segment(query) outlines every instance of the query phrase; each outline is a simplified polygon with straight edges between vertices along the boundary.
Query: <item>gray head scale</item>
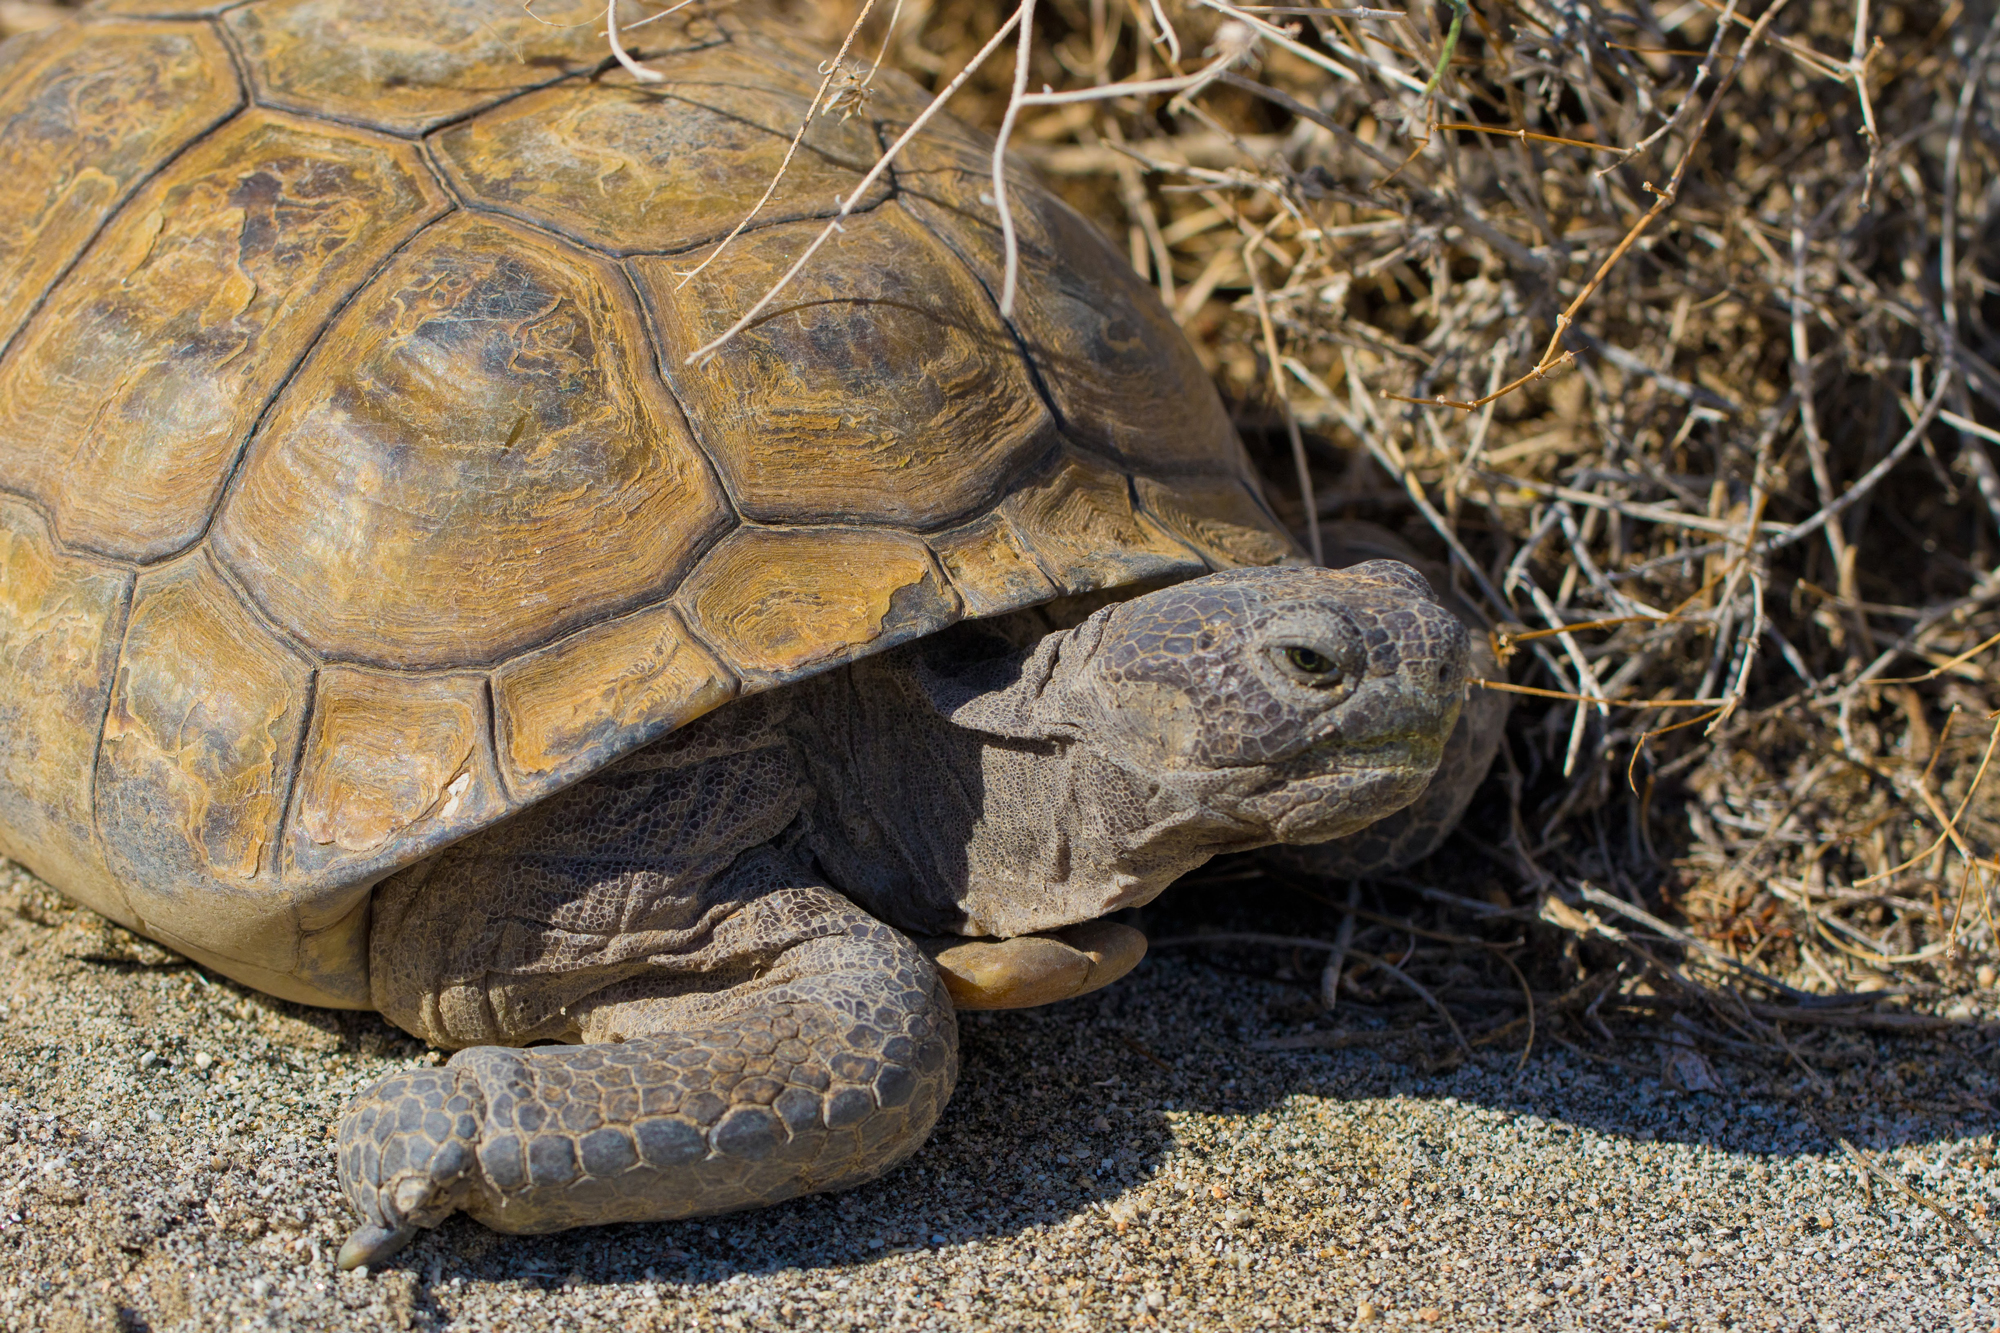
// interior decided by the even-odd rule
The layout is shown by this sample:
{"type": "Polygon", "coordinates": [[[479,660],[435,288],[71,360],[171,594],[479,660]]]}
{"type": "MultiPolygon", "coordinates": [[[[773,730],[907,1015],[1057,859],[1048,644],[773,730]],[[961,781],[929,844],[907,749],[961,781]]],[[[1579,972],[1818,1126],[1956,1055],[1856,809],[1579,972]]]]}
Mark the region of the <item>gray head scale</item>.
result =
{"type": "Polygon", "coordinates": [[[1110,733],[1109,748],[1169,785],[1200,788],[1204,804],[1257,842],[1313,843],[1344,836],[1410,803],[1431,779],[1460,710],[1468,668],[1469,639],[1461,622],[1437,602],[1424,578],[1399,561],[1377,560],[1346,569],[1260,568],[1226,572],[1168,588],[1107,609],[1087,677],[1110,733]]]}

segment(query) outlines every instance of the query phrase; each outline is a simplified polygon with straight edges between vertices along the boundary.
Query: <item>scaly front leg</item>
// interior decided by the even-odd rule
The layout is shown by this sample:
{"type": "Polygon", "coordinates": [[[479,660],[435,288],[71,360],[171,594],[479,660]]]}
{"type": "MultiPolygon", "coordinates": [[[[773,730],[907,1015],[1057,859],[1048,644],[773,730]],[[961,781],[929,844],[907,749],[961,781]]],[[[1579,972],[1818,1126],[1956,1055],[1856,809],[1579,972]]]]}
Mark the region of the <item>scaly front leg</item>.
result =
{"type": "Polygon", "coordinates": [[[956,1029],[951,1002],[933,964],[908,938],[866,915],[828,888],[807,883],[755,898],[744,909],[757,956],[698,992],[681,976],[664,986],[636,977],[588,999],[579,1025],[588,1045],[523,1050],[485,1046],[460,1051],[445,1067],[393,1074],[365,1094],[340,1125],[339,1150],[342,1185],[364,1222],[339,1253],[343,1269],[378,1262],[459,1209],[498,1231],[533,1234],[588,1224],[678,1218],[767,1205],[802,1194],[857,1185],[887,1170],[922,1145],[950,1094],[956,1072],[956,1029]]]}

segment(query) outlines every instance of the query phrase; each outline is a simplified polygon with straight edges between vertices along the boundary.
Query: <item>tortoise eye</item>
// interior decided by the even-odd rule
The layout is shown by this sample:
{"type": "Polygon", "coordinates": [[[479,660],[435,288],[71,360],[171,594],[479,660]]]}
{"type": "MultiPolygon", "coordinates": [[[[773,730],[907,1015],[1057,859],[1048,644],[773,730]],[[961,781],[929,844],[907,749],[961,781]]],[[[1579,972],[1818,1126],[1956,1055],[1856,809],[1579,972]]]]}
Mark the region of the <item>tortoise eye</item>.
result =
{"type": "Polygon", "coordinates": [[[1314,679],[1310,682],[1318,687],[1338,683],[1340,675],[1338,666],[1332,659],[1312,648],[1303,646],[1290,646],[1282,649],[1283,659],[1294,670],[1314,679]]]}

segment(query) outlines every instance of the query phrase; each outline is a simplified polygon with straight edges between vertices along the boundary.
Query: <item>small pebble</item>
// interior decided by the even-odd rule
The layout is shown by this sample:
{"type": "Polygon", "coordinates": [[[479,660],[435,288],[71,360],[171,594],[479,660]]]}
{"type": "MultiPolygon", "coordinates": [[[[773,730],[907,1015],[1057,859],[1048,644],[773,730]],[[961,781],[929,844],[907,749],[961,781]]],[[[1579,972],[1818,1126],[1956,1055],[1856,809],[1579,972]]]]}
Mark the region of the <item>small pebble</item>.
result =
{"type": "Polygon", "coordinates": [[[1370,1302],[1364,1300],[1359,1303],[1356,1312],[1356,1322],[1372,1322],[1377,1319],[1379,1313],[1377,1307],[1370,1302]]]}

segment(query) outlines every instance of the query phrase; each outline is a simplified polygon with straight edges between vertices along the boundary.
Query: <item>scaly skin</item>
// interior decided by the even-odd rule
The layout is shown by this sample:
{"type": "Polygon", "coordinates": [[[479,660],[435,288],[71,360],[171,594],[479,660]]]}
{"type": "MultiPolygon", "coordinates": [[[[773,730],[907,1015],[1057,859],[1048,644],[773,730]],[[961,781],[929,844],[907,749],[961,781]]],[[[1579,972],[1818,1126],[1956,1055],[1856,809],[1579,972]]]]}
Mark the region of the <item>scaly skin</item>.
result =
{"type": "MultiPolygon", "coordinates": [[[[813,925],[828,932],[788,950],[779,966],[754,982],[728,990],[704,1026],[585,1045],[524,1050],[480,1046],[459,1052],[444,1068],[399,1072],[364,1094],[340,1125],[339,1151],[342,1186],[364,1222],[339,1254],[342,1268],[381,1262],[415,1234],[460,1209],[499,1232],[538,1233],[607,1222],[669,1219],[766,1205],[802,1194],[857,1185],[889,1169],[923,1142],[951,1092],[956,1070],[956,1029],[951,1003],[935,967],[906,937],[851,908],[844,920],[828,914],[813,925]]],[[[633,1027],[664,1006],[640,997],[602,1008],[591,1028],[633,1027]]]]}

